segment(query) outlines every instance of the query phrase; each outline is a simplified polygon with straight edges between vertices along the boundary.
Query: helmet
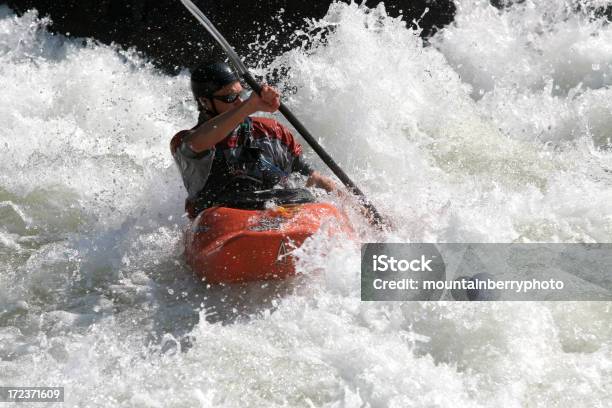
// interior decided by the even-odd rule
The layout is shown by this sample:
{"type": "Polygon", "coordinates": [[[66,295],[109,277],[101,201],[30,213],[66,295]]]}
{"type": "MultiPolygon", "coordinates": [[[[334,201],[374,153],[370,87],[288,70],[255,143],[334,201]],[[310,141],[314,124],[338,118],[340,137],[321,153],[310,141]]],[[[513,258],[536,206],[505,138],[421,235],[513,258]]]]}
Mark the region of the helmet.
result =
{"type": "Polygon", "coordinates": [[[200,97],[206,97],[210,98],[213,94],[215,92],[226,85],[239,80],[239,78],[236,73],[232,70],[228,64],[221,62],[214,63],[201,65],[195,68],[191,75],[191,87],[194,97],[196,100],[200,97]]]}

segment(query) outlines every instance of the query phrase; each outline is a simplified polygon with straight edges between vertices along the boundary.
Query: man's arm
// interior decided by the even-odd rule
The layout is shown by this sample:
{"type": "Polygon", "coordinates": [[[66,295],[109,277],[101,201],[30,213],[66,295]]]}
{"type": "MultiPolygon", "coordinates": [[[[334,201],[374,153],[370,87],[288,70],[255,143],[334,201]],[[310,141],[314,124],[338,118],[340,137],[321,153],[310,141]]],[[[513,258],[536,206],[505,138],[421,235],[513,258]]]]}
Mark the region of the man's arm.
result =
{"type": "Polygon", "coordinates": [[[210,149],[222,140],[250,115],[255,112],[248,100],[241,105],[233,109],[223,113],[205,122],[185,135],[183,140],[193,152],[198,153],[210,149]]]}
{"type": "Polygon", "coordinates": [[[278,91],[267,85],[263,85],[261,93],[261,96],[254,92],[251,95],[247,100],[237,107],[218,115],[202,124],[185,135],[183,139],[186,144],[193,152],[198,153],[210,149],[222,140],[250,115],[258,111],[273,112],[277,110],[280,104],[278,91]]]}
{"type": "MultiPolygon", "coordinates": [[[[324,176],[320,173],[314,170],[309,162],[305,160],[305,159],[301,153],[301,147],[297,145],[299,153],[294,159],[292,165],[292,172],[297,172],[308,177],[305,187],[309,187],[313,186],[325,189],[328,193],[336,190],[339,188],[331,178],[324,176]]],[[[294,142],[293,137],[289,131],[284,128],[292,141],[294,142]]]]}

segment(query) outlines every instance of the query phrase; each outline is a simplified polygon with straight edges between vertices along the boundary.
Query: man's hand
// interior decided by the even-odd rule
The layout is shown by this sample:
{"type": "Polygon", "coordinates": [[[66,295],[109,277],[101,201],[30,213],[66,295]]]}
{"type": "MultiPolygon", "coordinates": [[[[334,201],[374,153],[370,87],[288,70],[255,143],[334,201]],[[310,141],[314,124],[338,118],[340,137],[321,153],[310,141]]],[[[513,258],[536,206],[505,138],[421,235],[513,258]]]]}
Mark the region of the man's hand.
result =
{"type": "Polygon", "coordinates": [[[268,85],[263,85],[260,94],[253,92],[249,98],[246,102],[251,108],[254,112],[259,111],[267,112],[272,113],[278,110],[280,103],[280,95],[278,91],[274,88],[268,85]]]}
{"type": "Polygon", "coordinates": [[[336,191],[336,190],[340,191],[335,182],[331,178],[324,176],[318,172],[314,171],[307,180],[306,185],[308,187],[313,186],[321,188],[329,192],[336,191]]]}

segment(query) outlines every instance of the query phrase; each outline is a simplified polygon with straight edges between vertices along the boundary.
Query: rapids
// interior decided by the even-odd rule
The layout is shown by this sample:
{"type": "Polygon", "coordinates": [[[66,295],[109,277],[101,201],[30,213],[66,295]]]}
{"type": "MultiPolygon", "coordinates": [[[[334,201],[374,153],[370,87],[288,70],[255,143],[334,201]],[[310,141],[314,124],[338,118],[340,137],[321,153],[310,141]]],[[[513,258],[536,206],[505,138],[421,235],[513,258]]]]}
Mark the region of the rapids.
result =
{"type": "MultiPolygon", "coordinates": [[[[173,77],[162,74],[136,52],[50,34],[47,20],[33,11],[18,17],[4,5],[0,10],[0,386],[65,386],[66,406],[201,407],[293,406],[356,407],[612,406],[612,309],[606,302],[476,303],[361,302],[359,298],[359,244],[318,234],[298,250],[300,276],[290,281],[207,288],[183,265],[182,242],[184,188],[169,152],[169,140],[176,131],[193,126],[197,113],[189,92],[187,70],[173,77]]],[[[612,27],[590,9],[610,2],[527,0],[498,10],[482,0],[457,1],[456,21],[423,44],[416,31],[386,14],[383,4],[371,9],[354,4],[333,3],[326,16],[295,35],[293,48],[256,73],[288,72],[277,85],[285,92],[287,103],[398,229],[383,236],[370,231],[349,203],[343,203],[365,241],[428,242],[611,242],[612,234],[612,27]]],[[[324,164],[307,152],[321,172],[324,164]]]]}

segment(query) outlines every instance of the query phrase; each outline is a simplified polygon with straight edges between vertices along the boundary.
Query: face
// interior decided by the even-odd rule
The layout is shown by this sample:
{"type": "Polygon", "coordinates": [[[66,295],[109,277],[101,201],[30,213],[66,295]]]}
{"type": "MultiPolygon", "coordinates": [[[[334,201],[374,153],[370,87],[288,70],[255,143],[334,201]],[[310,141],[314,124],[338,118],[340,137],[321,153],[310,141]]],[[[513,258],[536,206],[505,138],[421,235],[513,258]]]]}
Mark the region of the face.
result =
{"type": "MultiPolygon", "coordinates": [[[[213,111],[215,110],[220,114],[232,109],[242,104],[244,100],[239,96],[231,103],[227,103],[213,97],[212,99],[205,98],[201,98],[201,101],[205,104],[208,109],[213,111]]],[[[222,96],[239,94],[243,92],[243,88],[238,80],[225,86],[214,93],[213,96],[222,96]]]]}

